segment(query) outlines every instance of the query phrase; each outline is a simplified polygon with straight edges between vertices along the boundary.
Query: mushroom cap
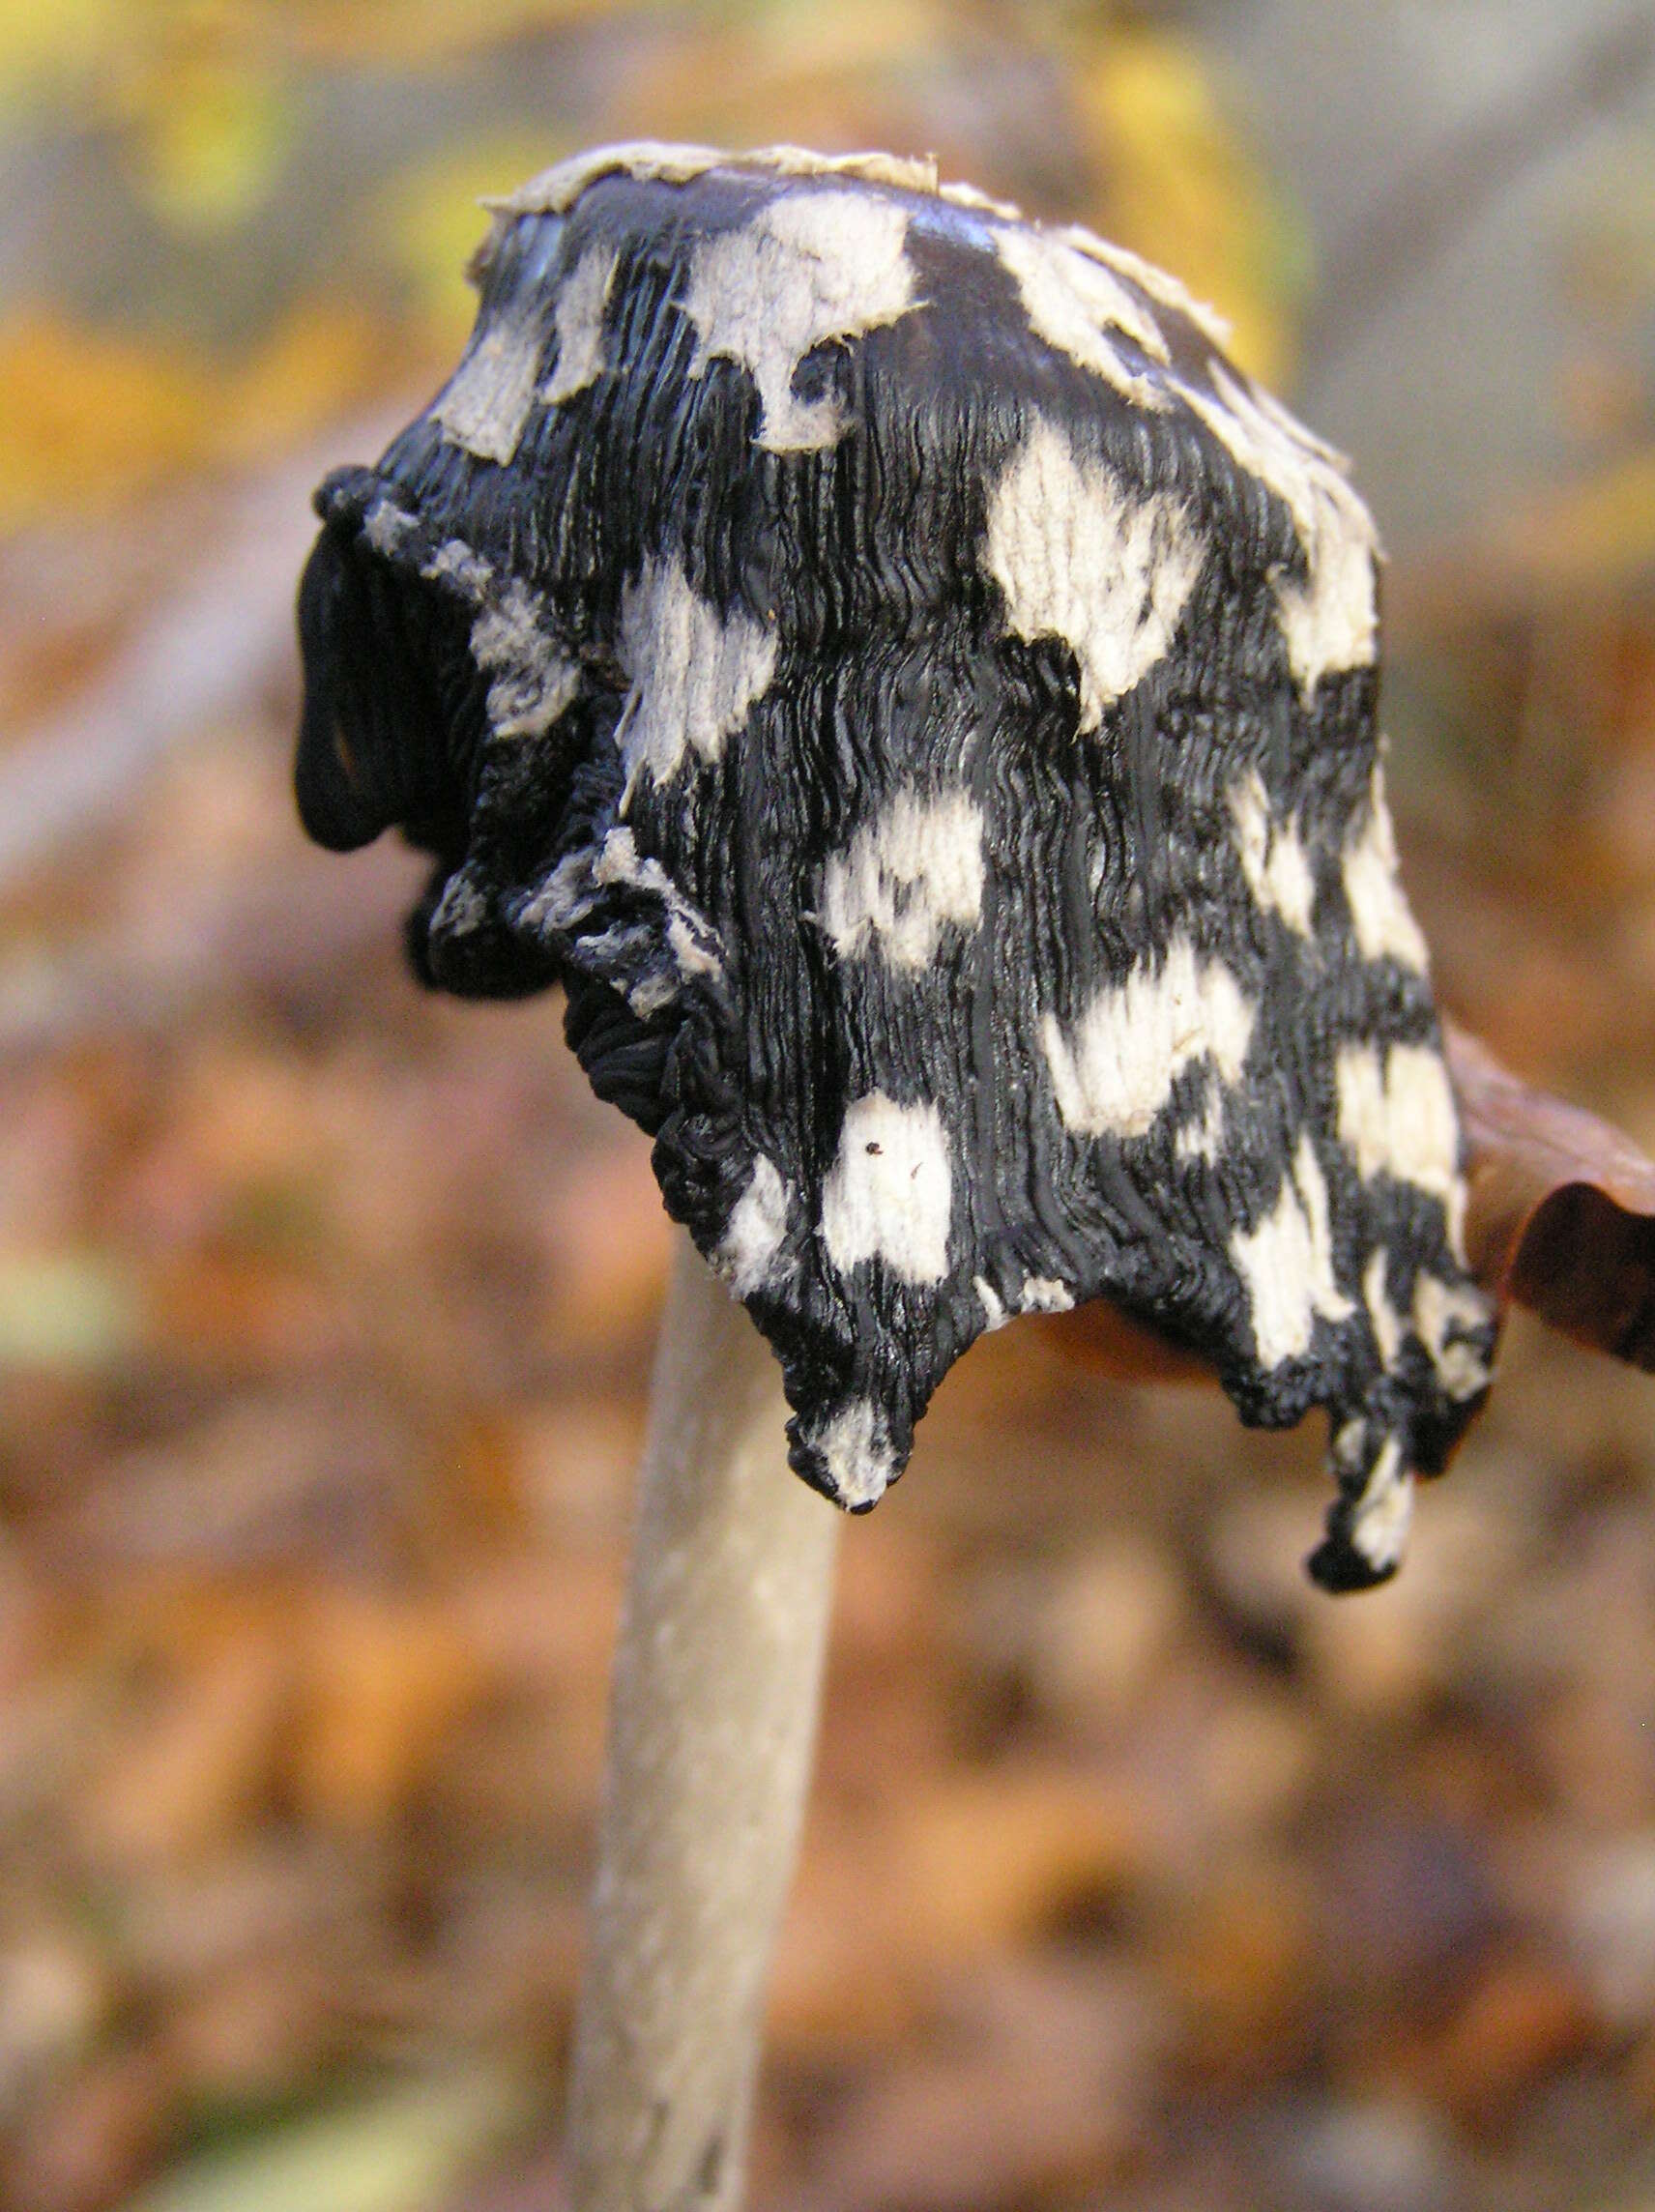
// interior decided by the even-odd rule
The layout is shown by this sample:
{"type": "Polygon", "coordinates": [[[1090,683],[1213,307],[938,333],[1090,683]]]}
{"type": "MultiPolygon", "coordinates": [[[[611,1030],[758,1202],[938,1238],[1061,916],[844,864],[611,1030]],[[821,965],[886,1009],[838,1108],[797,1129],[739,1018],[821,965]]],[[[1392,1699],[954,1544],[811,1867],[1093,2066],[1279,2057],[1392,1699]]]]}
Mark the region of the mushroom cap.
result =
{"type": "Polygon", "coordinates": [[[1485,1391],[1495,1322],[1464,1264],[1461,1141],[1419,937],[1400,887],[1379,760],[1375,533],[1339,459],[1224,358],[1222,329],[1169,277],[1082,231],[1038,226],[916,161],[639,145],[580,157],[501,202],[476,267],[481,311],[460,367],[375,466],[330,476],[300,607],[308,689],[296,775],[305,826],[340,848],[399,823],[438,862],[408,937],[424,979],[474,996],[566,987],[567,1033],[595,1089],[651,1131],[664,1199],[772,1343],[785,1371],[796,1470],[850,1510],[868,1508],[901,1471],[935,1383],[976,1336],[1020,1312],[1107,1296],[1212,1363],[1245,1421],[1279,1426],[1326,1406],[1339,1496],[1312,1571],[1333,1588],[1383,1580],[1402,1556],[1414,1473],[1437,1471],[1485,1391]]]}

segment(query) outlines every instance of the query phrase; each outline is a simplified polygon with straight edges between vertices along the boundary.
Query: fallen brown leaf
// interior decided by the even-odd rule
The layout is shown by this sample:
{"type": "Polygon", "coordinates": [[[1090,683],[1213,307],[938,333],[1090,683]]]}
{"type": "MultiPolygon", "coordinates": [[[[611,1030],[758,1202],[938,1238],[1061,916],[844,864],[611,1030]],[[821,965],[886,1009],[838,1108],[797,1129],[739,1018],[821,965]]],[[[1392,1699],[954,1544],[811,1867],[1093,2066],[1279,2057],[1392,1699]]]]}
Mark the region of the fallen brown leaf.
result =
{"type": "Polygon", "coordinates": [[[1118,1972],[1041,1962],[993,1962],[949,1992],[939,2047],[901,2068],[877,2074],[848,2098],[816,2142],[801,2201],[807,2212],[1005,2212],[1072,2199],[1110,2178],[1134,2146],[1136,2103],[1149,2063],[1166,2033],[1159,2010],[1144,1984],[1118,1972]]]}
{"type": "Polygon", "coordinates": [[[1468,1254],[1478,1279],[1499,1298],[1526,1305],[1560,1332],[1646,1370],[1655,1371],[1655,1167],[1624,1134],[1591,1114],[1532,1088],[1511,1074],[1474,1038],[1449,1024],[1445,1039],[1469,1153],[1468,1254]]]}
{"type": "Polygon", "coordinates": [[[339,1586],[319,1594],[306,1656],[308,1676],[303,1728],[296,1748],[295,1792],[306,1818],[323,1827],[380,1835],[403,1811],[441,1758],[453,1730],[478,1699],[483,1685],[479,1658],[467,1633],[439,1599],[390,1597],[339,1586]]]}
{"type": "Polygon", "coordinates": [[[1030,1941],[1070,1910],[1125,1889],[1140,1873],[1147,1843],[1140,1807],[1126,1790],[1047,1761],[1026,1758],[985,1769],[912,1778],[906,1789],[849,1816],[819,1815],[806,1839],[798,1878],[781,1941],[769,2013],[772,2040],[788,2053],[822,2056],[871,2041],[891,2042],[921,2016],[941,1980],[1030,1941]]]}
{"type": "Polygon", "coordinates": [[[1440,2037],[1431,2040],[1419,2055],[1438,2094],[1463,2122],[1473,2129],[1497,2130],[1528,2088],[1561,2064],[1591,2049],[1595,2025],[1587,1995],[1570,1970],[1545,1959],[1512,1958],[1495,1962],[1475,1985],[1440,2037]]]}

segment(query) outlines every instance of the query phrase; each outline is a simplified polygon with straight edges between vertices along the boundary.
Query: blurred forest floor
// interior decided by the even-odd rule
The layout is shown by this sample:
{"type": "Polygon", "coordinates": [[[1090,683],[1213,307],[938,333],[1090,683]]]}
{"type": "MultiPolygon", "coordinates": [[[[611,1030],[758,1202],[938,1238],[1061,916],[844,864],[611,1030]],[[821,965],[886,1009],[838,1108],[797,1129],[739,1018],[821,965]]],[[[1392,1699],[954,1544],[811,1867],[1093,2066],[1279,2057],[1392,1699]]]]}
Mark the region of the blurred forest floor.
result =
{"type": "MultiPolygon", "coordinates": [[[[542,2212],[555,2182],[560,2080],[578,1959],[612,1627],[667,1238],[642,1138],[586,1093],[549,1003],[490,1009],[421,997],[397,958],[419,861],[389,847],[342,862],[303,844],[286,783],[297,686],[288,610],[322,468],[368,456],[444,373],[464,335],[475,197],[605,135],[894,145],[1166,261],[1232,316],[1245,364],[1287,389],[1320,296],[1316,212],[1248,137],[1246,84],[1201,41],[1205,11],[878,5],[601,8],[575,0],[302,0],[288,6],[0,4],[0,2206],[32,2212],[542,2212]]],[[[1400,1582],[1336,1606],[1299,1574],[1324,1504],[1320,1435],[1247,1436],[1217,1395],[1100,1385],[1023,1324],[977,1348],[944,1387],[900,1492],[847,1535],[818,1792],[778,1970],[753,2201],[828,2212],[1648,2212],[1655,2191],[1655,1385],[1517,1321],[1493,1404],[1446,1483],[1426,1496],[1400,1582]]],[[[1565,449],[1391,568],[1388,700],[1406,865],[1447,1003],[1521,1070],[1655,1138],[1655,129],[1643,110],[1630,161],[1571,182],[1544,246],[1577,347],[1548,395],[1565,449]]]]}

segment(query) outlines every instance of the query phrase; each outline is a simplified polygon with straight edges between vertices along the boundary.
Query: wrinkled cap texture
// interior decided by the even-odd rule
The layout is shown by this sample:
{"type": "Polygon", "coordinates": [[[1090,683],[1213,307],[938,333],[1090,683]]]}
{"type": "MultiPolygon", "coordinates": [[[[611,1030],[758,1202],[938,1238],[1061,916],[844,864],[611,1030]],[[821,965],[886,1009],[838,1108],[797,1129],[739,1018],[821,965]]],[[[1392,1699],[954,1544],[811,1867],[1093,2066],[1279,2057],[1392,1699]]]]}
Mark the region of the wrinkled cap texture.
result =
{"type": "Polygon", "coordinates": [[[565,163],[500,205],[477,268],[481,312],[456,374],[375,466],[332,475],[299,604],[307,688],[296,780],[310,833],[346,849],[396,823],[437,861],[408,942],[428,983],[479,997],[565,987],[567,1034],[595,1088],[651,1132],[664,1202],[768,1336],[786,1371],[793,1467],[844,1507],[870,1507],[902,1470],[933,1388],[973,1339],[1021,1312],[1107,1296],[1213,1364],[1245,1421],[1278,1426],[1325,1406],[1339,1496],[1312,1571],[1332,1588],[1381,1581],[1402,1556],[1415,1473],[1437,1471],[1486,1388],[1495,1321],[1464,1265],[1461,1142],[1418,932],[1400,889],[1378,757],[1375,535],[1338,458],[1224,359],[1222,329],[1169,277],[1081,231],[1043,228],[914,162],[636,145],[565,163]]]}

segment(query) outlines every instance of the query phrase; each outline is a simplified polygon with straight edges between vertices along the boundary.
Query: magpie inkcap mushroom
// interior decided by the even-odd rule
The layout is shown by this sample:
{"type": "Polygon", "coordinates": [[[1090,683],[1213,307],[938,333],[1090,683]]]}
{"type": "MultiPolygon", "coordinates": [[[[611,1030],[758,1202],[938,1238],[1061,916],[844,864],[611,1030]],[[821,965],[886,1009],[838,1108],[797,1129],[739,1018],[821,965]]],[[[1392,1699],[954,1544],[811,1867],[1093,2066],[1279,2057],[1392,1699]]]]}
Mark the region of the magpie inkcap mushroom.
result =
{"type": "Polygon", "coordinates": [[[847,1509],[869,1508],[901,1471],[933,1388],[973,1338],[1021,1312],[1107,1297],[1212,1363],[1245,1421],[1282,1426],[1324,1406],[1339,1494],[1311,1571],[1333,1589],[1382,1581],[1402,1557],[1415,1474],[1438,1471],[1486,1390],[1495,1319],[1464,1262],[1461,1138],[1418,930],[1402,894],[1379,766],[1375,531],[1339,459],[1225,358],[1223,329],[1171,278],[1083,231],[1039,226],[916,161],[632,144],[580,157],[501,201],[475,268],[481,312],[459,368],[377,464],[330,476],[301,603],[307,691],[297,775],[304,822],[325,843],[348,848],[397,823],[437,863],[409,931],[414,965],[435,986],[479,996],[566,987],[567,1034],[595,1088],[651,1132],[665,1204],[750,1312],[783,1363],[794,1469],[847,1509]]]}

